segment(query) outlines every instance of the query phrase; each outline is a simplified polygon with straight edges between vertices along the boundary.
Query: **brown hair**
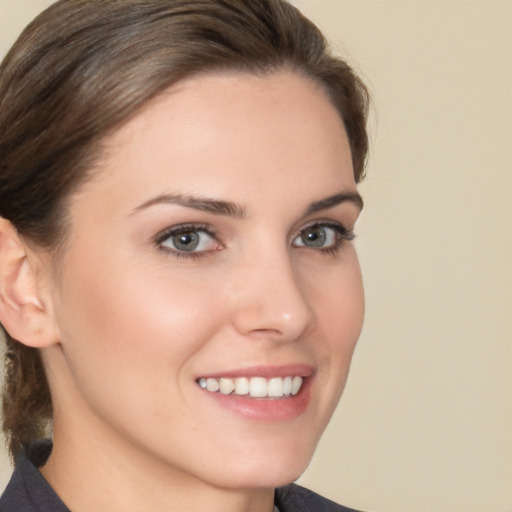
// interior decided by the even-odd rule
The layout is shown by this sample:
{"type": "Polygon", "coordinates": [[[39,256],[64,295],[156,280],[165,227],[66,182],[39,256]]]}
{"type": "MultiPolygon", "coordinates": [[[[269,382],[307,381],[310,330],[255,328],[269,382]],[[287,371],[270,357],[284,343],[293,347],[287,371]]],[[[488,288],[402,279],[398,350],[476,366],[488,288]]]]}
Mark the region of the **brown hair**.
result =
{"type": "MultiPolygon", "coordinates": [[[[101,2],[94,0],[60,0],[40,15],[27,27],[0,66],[0,216],[9,220],[26,240],[56,253],[66,235],[66,200],[92,173],[94,161],[100,154],[102,140],[117,127],[137,113],[144,104],[160,92],[184,78],[211,71],[233,70],[260,74],[286,67],[313,80],[324,89],[344,121],[351,149],[355,179],[358,183],[363,177],[368,147],[366,124],[368,97],[366,88],[345,61],[332,55],[321,32],[295,8],[283,0],[112,0],[101,2]]],[[[51,396],[39,352],[16,341],[6,333],[6,371],[3,395],[3,428],[13,457],[44,433],[52,418],[51,396]]]]}

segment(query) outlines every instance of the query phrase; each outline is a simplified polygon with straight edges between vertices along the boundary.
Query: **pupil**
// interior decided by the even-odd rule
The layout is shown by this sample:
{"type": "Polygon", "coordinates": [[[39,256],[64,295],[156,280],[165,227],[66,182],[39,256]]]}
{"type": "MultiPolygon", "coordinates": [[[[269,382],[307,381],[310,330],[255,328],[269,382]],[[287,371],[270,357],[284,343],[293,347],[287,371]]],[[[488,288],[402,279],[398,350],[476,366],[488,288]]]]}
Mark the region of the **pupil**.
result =
{"type": "Polygon", "coordinates": [[[197,247],[199,243],[199,237],[197,233],[193,232],[189,232],[187,233],[183,233],[175,236],[173,241],[175,246],[178,250],[191,251],[197,247]]]}
{"type": "Polygon", "coordinates": [[[326,240],[326,234],[324,228],[313,228],[304,233],[302,238],[305,245],[312,247],[320,247],[324,245],[326,240]]]}

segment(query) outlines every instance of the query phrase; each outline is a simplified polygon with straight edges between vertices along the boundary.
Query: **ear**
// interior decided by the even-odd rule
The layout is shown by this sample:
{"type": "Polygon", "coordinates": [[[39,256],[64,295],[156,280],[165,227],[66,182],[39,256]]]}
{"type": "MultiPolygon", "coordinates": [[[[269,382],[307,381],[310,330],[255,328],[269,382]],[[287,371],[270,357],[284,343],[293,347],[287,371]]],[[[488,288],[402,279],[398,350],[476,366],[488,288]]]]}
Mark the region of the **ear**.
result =
{"type": "Polygon", "coordinates": [[[52,312],[51,298],[47,288],[43,287],[45,267],[34,252],[30,252],[12,224],[6,220],[0,217],[0,321],[11,337],[28,346],[42,348],[55,344],[59,339],[52,312]]]}

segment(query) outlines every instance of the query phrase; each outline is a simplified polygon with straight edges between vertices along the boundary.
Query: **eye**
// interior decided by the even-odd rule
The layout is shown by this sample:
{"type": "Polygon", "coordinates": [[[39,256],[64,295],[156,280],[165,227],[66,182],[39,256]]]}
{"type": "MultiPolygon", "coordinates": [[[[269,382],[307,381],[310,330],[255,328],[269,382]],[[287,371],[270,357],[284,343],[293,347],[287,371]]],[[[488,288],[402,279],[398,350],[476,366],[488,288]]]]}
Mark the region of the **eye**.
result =
{"type": "Polygon", "coordinates": [[[303,229],[297,237],[293,240],[292,245],[296,247],[306,247],[312,249],[317,249],[326,251],[333,251],[341,247],[344,242],[349,240],[353,240],[354,236],[353,232],[346,229],[341,224],[333,223],[316,223],[303,229]]]}
{"type": "Polygon", "coordinates": [[[182,225],[166,229],[156,236],[155,241],[158,247],[175,253],[180,256],[187,256],[198,255],[198,253],[202,253],[214,251],[220,249],[221,245],[217,240],[214,233],[207,226],[186,225],[182,225]]]}

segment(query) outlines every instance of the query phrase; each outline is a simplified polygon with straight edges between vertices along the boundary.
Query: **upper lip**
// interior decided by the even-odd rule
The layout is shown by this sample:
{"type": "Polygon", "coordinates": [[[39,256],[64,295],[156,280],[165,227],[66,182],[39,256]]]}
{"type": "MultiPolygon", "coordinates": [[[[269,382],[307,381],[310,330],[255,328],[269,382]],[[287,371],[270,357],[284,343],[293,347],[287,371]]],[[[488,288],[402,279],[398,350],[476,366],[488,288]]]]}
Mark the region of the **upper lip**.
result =
{"type": "Polygon", "coordinates": [[[298,364],[274,365],[259,365],[243,368],[226,370],[215,372],[202,374],[197,378],[213,378],[218,379],[223,377],[228,378],[247,377],[245,378],[256,377],[272,378],[276,377],[299,376],[307,378],[314,374],[314,367],[308,364],[296,363],[298,364]]]}

